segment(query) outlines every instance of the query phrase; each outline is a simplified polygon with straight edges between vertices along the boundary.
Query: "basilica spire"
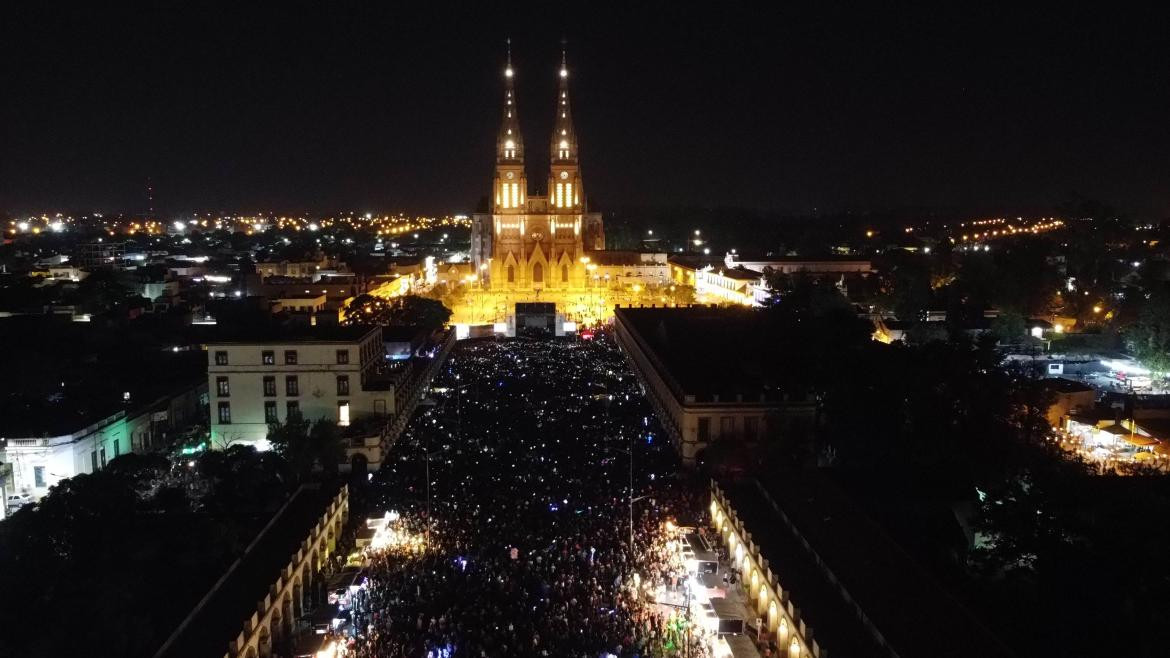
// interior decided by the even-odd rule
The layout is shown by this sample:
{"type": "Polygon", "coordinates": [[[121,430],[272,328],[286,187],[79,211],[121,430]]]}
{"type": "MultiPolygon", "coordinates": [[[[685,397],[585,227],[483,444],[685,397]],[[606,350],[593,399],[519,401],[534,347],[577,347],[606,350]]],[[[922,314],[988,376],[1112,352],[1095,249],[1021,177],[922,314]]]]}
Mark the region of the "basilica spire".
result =
{"type": "Polygon", "coordinates": [[[550,146],[550,154],[553,161],[577,162],[577,148],[575,134],[572,123],[572,117],[569,99],[569,95],[567,58],[564,39],[562,42],[562,61],[558,72],[559,80],[554,128],[550,146]]]}
{"type": "Polygon", "coordinates": [[[524,163],[523,142],[519,126],[517,102],[514,86],[514,70],[512,66],[510,37],[507,41],[507,60],[504,72],[505,80],[505,88],[503,118],[497,141],[497,163],[503,163],[507,162],[524,163]]]}
{"type": "Polygon", "coordinates": [[[526,205],[527,183],[524,168],[524,150],[518,115],[517,101],[514,85],[515,72],[512,65],[510,39],[507,39],[507,57],[504,73],[505,86],[503,117],[497,140],[497,156],[495,169],[494,198],[493,209],[497,212],[516,214],[523,212],[526,205]]]}
{"type": "Polygon", "coordinates": [[[564,40],[562,43],[562,59],[558,74],[559,82],[556,101],[553,132],[550,143],[549,205],[561,212],[578,212],[584,209],[584,197],[578,163],[577,142],[572,122],[572,115],[570,107],[567,59],[564,40]]]}

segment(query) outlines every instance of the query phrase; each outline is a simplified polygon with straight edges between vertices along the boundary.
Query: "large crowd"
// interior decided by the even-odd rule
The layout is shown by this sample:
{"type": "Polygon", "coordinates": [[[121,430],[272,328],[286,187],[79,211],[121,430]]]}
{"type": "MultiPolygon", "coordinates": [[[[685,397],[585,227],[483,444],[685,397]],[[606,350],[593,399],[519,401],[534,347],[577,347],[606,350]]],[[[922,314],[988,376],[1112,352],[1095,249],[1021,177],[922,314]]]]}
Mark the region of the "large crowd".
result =
{"type": "MultiPolygon", "coordinates": [[[[666,547],[671,523],[696,524],[701,518],[703,488],[680,471],[674,453],[612,339],[602,331],[591,341],[550,340],[468,341],[457,348],[433,386],[435,403],[417,414],[372,483],[376,508],[396,511],[398,536],[416,538],[371,552],[367,588],[356,604],[347,653],[357,656],[428,658],[478,657],[649,657],[681,655],[686,634],[653,600],[654,588],[678,589],[684,579],[681,566],[666,547]]],[[[688,656],[703,656],[699,646],[686,646],[688,656]]]]}

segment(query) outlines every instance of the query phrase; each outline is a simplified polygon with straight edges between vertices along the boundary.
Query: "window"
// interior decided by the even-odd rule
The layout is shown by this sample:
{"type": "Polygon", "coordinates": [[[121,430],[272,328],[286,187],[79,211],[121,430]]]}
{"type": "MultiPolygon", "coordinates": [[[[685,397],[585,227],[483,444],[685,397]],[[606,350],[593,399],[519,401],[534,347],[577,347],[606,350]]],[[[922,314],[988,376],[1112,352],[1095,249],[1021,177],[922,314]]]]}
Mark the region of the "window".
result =
{"type": "Polygon", "coordinates": [[[349,395],[349,377],[346,375],[337,376],[337,395],[349,395]]]}
{"type": "Polygon", "coordinates": [[[287,420],[296,419],[300,417],[299,402],[295,400],[291,400],[286,403],[287,420]]]}
{"type": "Polygon", "coordinates": [[[230,394],[229,378],[225,376],[216,377],[217,395],[220,397],[228,397],[230,394]]]}
{"type": "Polygon", "coordinates": [[[348,426],[350,423],[350,406],[348,400],[338,400],[338,424],[341,426],[348,426]]]}
{"type": "Polygon", "coordinates": [[[228,365],[228,351],[215,351],[215,365],[228,365]]]}
{"type": "Polygon", "coordinates": [[[218,419],[220,424],[231,424],[231,413],[230,402],[218,402],[218,419]]]}
{"type": "Polygon", "coordinates": [[[343,350],[336,350],[336,364],[349,364],[349,349],[343,350]]]}
{"type": "Polygon", "coordinates": [[[720,417],[720,438],[727,438],[734,434],[734,417],[728,416],[720,417]]]}
{"type": "Polygon", "coordinates": [[[107,456],[105,447],[104,446],[100,448],[100,461],[102,468],[105,468],[107,464],[107,456]]]}
{"type": "Polygon", "coordinates": [[[709,441],[710,437],[710,417],[698,417],[697,436],[697,441],[709,441]]]}
{"type": "Polygon", "coordinates": [[[271,424],[280,422],[277,415],[277,405],[276,401],[270,400],[264,402],[265,418],[265,422],[271,424]]]}
{"type": "Polygon", "coordinates": [[[284,361],[286,365],[296,365],[298,361],[297,354],[296,350],[286,350],[284,353],[284,361]]]}
{"type": "Polygon", "coordinates": [[[98,461],[96,449],[95,451],[91,451],[91,473],[98,471],[98,461]]]}
{"type": "Polygon", "coordinates": [[[297,376],[286,376],[286,395],[293,396],[299,395],[299,384],[297,376]]]}
{"type": "Polygon", "coordinates": [[[263,350],[262,353],[262,365],[275,365],[275,360],[274,351],[270,350],[263,350]]]}
{"type": "Polygon", "coordinates": [[[116,458],[120,456],[120,440],[116,438],[113,442],[114,456],[116,458]]]}
{"type": "Polygon", "coordinates": [[[33,469],[35,487],[42,488],[46,486],[44,475],[45,466],[34,466],[33,469]]]}
{"type": "Polygon", "coordinates": [[[264,396],[276,396],[276,391],[275,376],[265,376],[263,379],[263,392],[264,396]]]}
{"type": "Polygon", "coordinates": [[[744,434],[747,439],[754,439],[758,437],[759,431],[759,417],[744,417],[744,434]]]}
{"type": "Polygon", "coordinates": [[[513,266],[509,265],[507,269],[507,283],[515,283],[515,274],[513,266]]]}

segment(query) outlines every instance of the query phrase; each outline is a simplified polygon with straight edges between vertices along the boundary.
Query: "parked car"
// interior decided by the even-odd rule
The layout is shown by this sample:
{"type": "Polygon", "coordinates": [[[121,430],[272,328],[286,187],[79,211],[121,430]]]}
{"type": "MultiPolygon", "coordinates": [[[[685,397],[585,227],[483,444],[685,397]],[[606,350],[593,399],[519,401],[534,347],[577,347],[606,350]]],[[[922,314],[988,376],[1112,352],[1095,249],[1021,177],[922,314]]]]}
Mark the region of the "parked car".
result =
{"type": "Polygon", "coordinates": [[[17,510],[25,505],[33,502],[32,495],[27,493],[11,494],[7,497],[6,504],[7,510],[11,512],[17,510]]]}

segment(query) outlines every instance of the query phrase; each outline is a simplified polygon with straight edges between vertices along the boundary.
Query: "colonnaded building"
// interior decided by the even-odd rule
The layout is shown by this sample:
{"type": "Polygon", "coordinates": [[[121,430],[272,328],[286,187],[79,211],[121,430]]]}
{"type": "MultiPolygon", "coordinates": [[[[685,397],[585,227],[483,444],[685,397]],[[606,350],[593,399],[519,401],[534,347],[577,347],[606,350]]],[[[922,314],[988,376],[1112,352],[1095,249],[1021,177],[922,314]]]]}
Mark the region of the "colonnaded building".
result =
{"type": "Polygon", "coordinates": [[[496,157],[489,212],[474,215],[471,239],[472,258],[482,289],[507,296],[510,301],[544,301],[565,303],[572,293],[580,294],[589,286],[588,251],[605,249],[601,214],[589,212],[579,163],[578,140],[573,126],[569,95],[569,72],[563,55],[556,99],[554,129],[550,139],[550,163],[544,195],[531,194],[526,174],[524,142],[520,125],[510,52],[504,74],[503,118],[496,143],[496,157]]]}

